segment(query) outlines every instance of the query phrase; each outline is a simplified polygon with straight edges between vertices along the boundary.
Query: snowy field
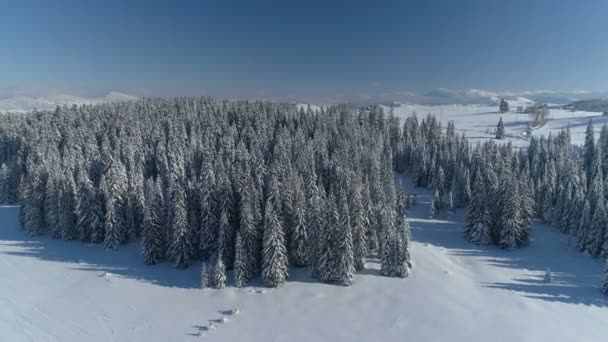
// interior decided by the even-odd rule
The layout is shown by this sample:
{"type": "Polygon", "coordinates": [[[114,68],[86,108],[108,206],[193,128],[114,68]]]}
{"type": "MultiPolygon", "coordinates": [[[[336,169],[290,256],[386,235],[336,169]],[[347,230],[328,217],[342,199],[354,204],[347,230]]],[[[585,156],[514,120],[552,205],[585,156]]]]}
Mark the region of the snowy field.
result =
{"type": "MultiPolygon", "coordinates": [[[[441,120],[444,128],[451,119],[455,124],[456,132],[460,134],[464,132],[471,141],[481,141],[495,138],[494,131],[499,120],[502,115],[506,134],[506,141],[511,141],[515,147],[523,147],[528,145],[528,141],[522,138],[522,134],[526,129],[531,120],[527,113],[508,112],[504,114],[498,113],[498,106],[476,105],[455,105],[433,106],[411,105],[402,105],[393,109],[395,116],[403,118],[410,116],[415,112],[420,120],[430,112],[441,120]]],[[[602,124],[608,123],[608,117],[602,117],[601,113],[580,111],[574,112],[561,109],[550,109],[550,114],[546,124],[533,130],[533,135],[543,135],[556,134],[562,129],[570,127],[573,144],[583,145],[586,127],[590,118],[593,119],[597,139],[602,124]]],[[[513,111],[517,104],[510,104],[513,111]]],[[[389,107],[384,106],[385,110],[388,114],[389,107]]]]}
{"type": "Polygon", "coordinates": [[[46,238],[28,238],[18,226],[17,207],[0,207],[0,340],[5,341],[264,341],[451,341],[604,341],[608,333],[608,299],[599,292],[602,263],[575,251],[567,250],[567,238],[552,228],[537,223],[534,227],[531,246],[509,252],[491,246],[481,247],[470,244],[462,238],[463,210],[441,220],[428,220],[430,193],[419,191],[419,204],[411,209],[413,275],[407,279],[380,277],[378,260],[370,259],[364,272],[357,274],[355,285],[347,288],[319,283],[306,275],[305,271],[292,269],[288,285],[277,289],[262,288],[259,284],[239,289],[231,286],[224,290],[199,289],[199,264],[180,272],[168,264],[144,266],[135,243],[113,252],[105,251],[101,246],[59,241],[46,238]],[[553,271],[553,283],[543,283],[543,275],[547,266],[553,271]],[[230,311],[239,308],[238,315],[230,311]]]}

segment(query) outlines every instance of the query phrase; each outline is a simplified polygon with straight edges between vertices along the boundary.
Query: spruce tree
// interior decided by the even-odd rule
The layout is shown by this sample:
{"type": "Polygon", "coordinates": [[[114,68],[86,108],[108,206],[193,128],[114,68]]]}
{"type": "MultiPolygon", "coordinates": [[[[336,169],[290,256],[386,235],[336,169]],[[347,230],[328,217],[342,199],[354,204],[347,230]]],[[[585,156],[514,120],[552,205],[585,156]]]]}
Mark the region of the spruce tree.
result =
{"type": "Polygon", "coordinates": [[[591,219],[591,207],[589,201],[585,199],[583,209],[578,227],[577,234],[577,246],[581,251],[585,251],[588,238],[590,234],[591,219]]]}
{"type": "Polygon", "coordinates": [[[265,207],[263,235],[262,270],[262,279],[267,287],[279,287],[284,284],[288,276],[287,264],[288,264],[283,227],[274,207],[274,199],[270,196],[266,201],[265,207]]]}
{"type": "Polygon", "coordinates": [[[339,224],[336,233],[337,253],[335,281],[340,285],[349,286],[354,283],[355,266],[353,248],[352,232],[347,201],[345,194],[343,192],[340,201],[339,224]]]}
{"type": "Polygon", "coordinates": [[[153,189],[152,198],[149,206],[145,209],[144,216],[142,238],[142,255],[146,264],[155,264],[161,261],[164,257],[165,253],[163,237],[163,223],[161,218],[163,205],[162,191],[158,182],[156,182],[153,189]]]}
{"type": "Polygon", "coordinates": [[[608,260],[606,260],[604,269],[603,273],[603,277],[602,282],[601,291],[604,295],[608,295],[608,260]]]}
{"type": "Polygon", "coordinates": [[[172,238],[170,248],[170,257],[175,262],[177,269],[184,269],[190,266],[192,262],[193,250],[191,236],[187,219],[187,215],[184,192],[180,186],[176,186],[173,191],[173,212],[171,226],[171,230],[172,238]]]}
{"type": "Polygon", "coordinates": [[[117,226],[115,205],[113,200],[111,196],[106,196],[105,212],[104,219],[104,248],[111,250],[117,250],[120,244],[121,236],[119,229],[117,226]]]}
{"type": "Polygon", "coordinates": [[[367,239],[368,221],[363,204],[360,186],[355,186],[351,198],[351,224],[353,235],[353,246],[354,264],[356,270],[361,270],[364,268],[365,260],[368,254],[368,244],[367,239]]]}
{"type": "Polygon", "coordinates": [[[476,173],[473,183],[472,197],[467,209],[464,232],[467,240],[480,245],[486,245],[491,242],[490,225],[490,216],[488,206],[486,199],[486,192],[484,183],[480,175],[476,173]]]}
{"type": "Polygon", "coordinates": [[[237,231],[236,239],[235,252],[235,258],[234,273],[235,285],[240,288],[245,285],[248,280],[248,273],[245,247],[243,244],[240,231],[237,231]]]}
{"type": "Polygon", "coordinates": [[[294,189],[291,219],[292,217],[290,240],[290,259],[295,266],[302,267],[307,265],[307,251],[308,229],[306,225],[306,205],[304,193],[301,187],[297,187],[294,189]]]}
{"type": "Polygon", "coordinates": [[[226,285],[225,265],[223,260],[224,258],[218,252],[218,254],[215,258],[215,265],[213,269],[213,287],[216,289],[224,289],[226,285]]]}
{"type": "Polygon", "coordinates": [[[498,140],[501,140],[505,138],[505,130],[502,118],[502,116],[501,116],[497,125],[496,130],[496,134],[495,138],[498,140]]]}
{"type": "Polygon", "coordinates": [[[595,154],[595,144],[594,129],[593,124],[591,119],[590,119],[587,126],[586,130],[585,139],[583,150],[583,155],[584,153],[583,159],[584,159],[583,163],[583,167],[586,172],[587,180],[590,182],[592,178],[592,171],[593,161],[595,154]]]}
{"type": "Polygon", "coordinates": [[[514,187],[507,187],[505,194],[504,210],[502,211],[502,215],[499,226],[500,226],[499,237],[498,243],[501,248],[511,250],[517,247],[518,236],[521,229],[521,208],[516,185],[518,183],[513,183],[514,187]]]}

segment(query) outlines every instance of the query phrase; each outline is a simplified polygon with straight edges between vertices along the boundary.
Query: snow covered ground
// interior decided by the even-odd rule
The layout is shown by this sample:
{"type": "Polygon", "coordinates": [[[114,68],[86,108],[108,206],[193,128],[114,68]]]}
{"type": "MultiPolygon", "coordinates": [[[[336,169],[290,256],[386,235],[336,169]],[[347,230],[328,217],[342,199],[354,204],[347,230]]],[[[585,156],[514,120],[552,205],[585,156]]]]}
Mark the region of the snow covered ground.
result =
{"type": "MultiPolygon", "coordinates": [[[[463,132],[471,141],[480,141],[495,138],[494,131],[501,115],[498,111],[498,106],[476,105],[454,105],[434,106],[412,105],[405,104],[398,107],[394,107],[393,111],[396,116],[403,118],[410,116],[415,112],[420,120],[430,112],[442,121],[445,127],[449,121],[453,120],[458,134],[463,132]]],[[[548,136],[551,132],[554,136],[562,129],[570,126],[573,143],[583,145],[586,127],[590,118],[593,119],[597,139],[602,124],[608,123],[608,117],[603,117],[599,112],[572,112],[561,109],[550,109],[550,115],[546,124],[534,130],[534,134],[548,136]]],[[[522,138],[521,134],[526,130],[530,117],[524,113],[509,112],[502,115],[507,137],[504,141],[512,141],[514,146],[523,147],[528,145],[528,141],[522,138]]],[[[511,103],[511,109],[515,110],[517,103],[511,103]]],[[[389,107],[384,106],[385,112],[390,111],[389,107]]]]}
{"type": "Polygon", "coordinates": [[[200,289],[198,264],[185,271],[178,271],[168,264],[144,266],[135,243],[114,252],[104,251],[101,246],[59,241],[46,238],[28,238],[18,226],[17,207],[0,207],[0,340],[7,341],[252,341],[447,341],[604,341],[608,333],[608,299],[599,293],[602,263],[575,251],[567,250],[567,238],[552,228],[539,224],[535,224],[530,247],[508,252],[492,246],[481,247],[470,244],[462,238],[463,211],[442,219],[428,220],[429,192],[417,190],[420,203],[411,210],[413,274],[407,279],[380,277],[378,260],[370,259],[364,272],[357,275],[355,285],[347,288],[319,283],[307,276],[305,271],[292,269],[288,285],[278,289],[266,289],[257,284],[239,289],[231,286],[224,290],[200,289]],[[548,266],[553,272],[553,283],[543,283],[543,275],[548,266]],[[230,311],[239,308],[238,315],[230,311]]]}

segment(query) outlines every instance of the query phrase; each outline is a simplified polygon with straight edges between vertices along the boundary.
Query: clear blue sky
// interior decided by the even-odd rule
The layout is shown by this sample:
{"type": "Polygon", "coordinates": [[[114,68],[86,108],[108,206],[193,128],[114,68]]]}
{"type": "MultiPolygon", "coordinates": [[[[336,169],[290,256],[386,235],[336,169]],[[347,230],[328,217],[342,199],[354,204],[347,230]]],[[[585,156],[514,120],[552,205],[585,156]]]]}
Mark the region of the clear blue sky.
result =
{"type": "Polygon", "coordinates": [[[116,90],[143,95],[168,96],[176,95],[259,96],[323,96],[427,90],[439,87],[501,90],[560,89],[608,90],[608,0],[524,0],[338,1],[126,1],[0,0],[0,89],[61,89],[80,94],[116,90]]]}

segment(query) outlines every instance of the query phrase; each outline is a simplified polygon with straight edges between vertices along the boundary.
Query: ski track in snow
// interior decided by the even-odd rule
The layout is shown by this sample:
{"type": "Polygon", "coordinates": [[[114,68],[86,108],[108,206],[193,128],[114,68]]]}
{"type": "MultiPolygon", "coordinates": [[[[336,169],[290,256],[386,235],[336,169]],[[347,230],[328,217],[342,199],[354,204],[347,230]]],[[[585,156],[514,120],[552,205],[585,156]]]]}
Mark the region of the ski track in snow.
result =
{"type": "MultiPolygon", "coordinates": [[[[418,204],[408,212],[413,236],[411,253],[414,266],[411,276],[406,280],[380,276],[378,259],[369,258],[365,270],[357,274],[355,285],[347,288],[319,283],[302,269],[291,269],[288,283],[280,289],[265,289],[259,279],[240,289],[230,286],[224,290],[200,289],[199,263],[184,271],[177,270],[169,263],[145,267],[139,255],[139,243],[132,243],[110,253],[101,246],[54,240],[47,237],[27,237],[19,227],[16,207],[0,207],[0,341],[194,341],[207,339],[211,341],[402,341],[407,338],[416,341],[603,341],[608,334],[608,300],[598,292],[603,263],[567,248],[567,237],[551,227],[535,223],[530,247],[506,252],[493,246],[475,246],[462,238],[464,210],[436,219],[428,219],[431,191],[416,189],[404,177],[405,190],[418,194],[418,204]],[[544,284],[543,277],[547,267],[552,268],[553,282],[544,284]],[[237,316],[225,314],[237,306],[243,312],[237,316]],[[219,323],[224,316],[229,321],[219,323]]],[[[419,119],[431,112],[445,123],[453,119],[458,132],[464,131],[471,141],[489,140],[500,116],[495,107],[479,106],[404,106],[393,109],[396,116],[404,118],[416,111],[419,119]]],[[[595,113],[553,110],[547,124],[534,130],[535,134],[554,134],[569,125],[574,143],[582,144],[588,119],[593,116],[596,132],[608,118],[595,113]]],[[[525,147],[529,143],[518,136],[527,127],[527,114],[505,113],[503,118],[508,139],[516,146],[525,147]]]]}

